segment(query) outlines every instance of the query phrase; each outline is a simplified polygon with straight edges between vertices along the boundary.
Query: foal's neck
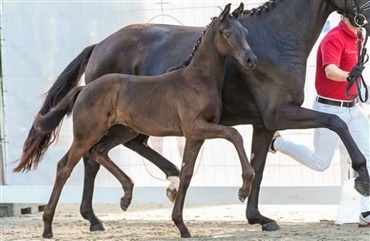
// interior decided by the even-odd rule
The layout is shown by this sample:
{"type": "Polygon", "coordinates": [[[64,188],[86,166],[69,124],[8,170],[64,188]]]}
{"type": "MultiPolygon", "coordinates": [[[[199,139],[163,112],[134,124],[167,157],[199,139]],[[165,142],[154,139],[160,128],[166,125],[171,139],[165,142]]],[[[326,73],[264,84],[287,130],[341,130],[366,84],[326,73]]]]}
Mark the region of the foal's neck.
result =
{"type": "Polygon", "coordinates": [[[186,66],[183,70],[184,75],[187,81],[193,81],[197,84],[203,83],[209,85],[209,87],[213,89],[216,88],[216,92],[217,91],[221,92],[222,87],[224,78],[226,57],[220,54],[215,45],[215,39],[214,41],[216,31],[214,30],[208,29],[205,34],[202,38],[200,43],[197,49],[194,54],[194,56],[188,66],[186,66]]]}

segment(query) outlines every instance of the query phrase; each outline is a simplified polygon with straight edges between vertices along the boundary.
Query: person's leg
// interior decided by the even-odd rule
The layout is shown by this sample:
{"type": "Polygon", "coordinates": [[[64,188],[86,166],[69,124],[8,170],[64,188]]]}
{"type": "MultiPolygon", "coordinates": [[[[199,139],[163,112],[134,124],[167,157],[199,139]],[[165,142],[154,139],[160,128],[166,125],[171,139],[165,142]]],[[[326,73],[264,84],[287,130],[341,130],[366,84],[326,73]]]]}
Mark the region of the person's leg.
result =
{"type": "MultiPolygon", "coordinates": [[[[350,132],[354,140],[358,146],[360,150],[366,158],[367,162],[367,167],[370,172],[370,122],[366,115],[360,106],[356,105],[355,107],[351,108],[350,112],[351,116],[351,120],[348,124],[350,132]]],[[[363,220],[360,219],[360,225],[370,225],[370,203],[369,197],[365,197],[361,196],[361,211],[363,220]]]]}
{"type": "Polygon", "coordinates": [[[306,146],[286,139],[282,137],[277,138],[274,143],[274,149],[283,153],[291,157],[302,164],[314,170],[319,171],[323,171],[327,169],[330,165],[335,149],[338,138],[337,134],[334,132],[325,128],[318,128],[314,130],[314,150],[312,150],[306,146]]]}

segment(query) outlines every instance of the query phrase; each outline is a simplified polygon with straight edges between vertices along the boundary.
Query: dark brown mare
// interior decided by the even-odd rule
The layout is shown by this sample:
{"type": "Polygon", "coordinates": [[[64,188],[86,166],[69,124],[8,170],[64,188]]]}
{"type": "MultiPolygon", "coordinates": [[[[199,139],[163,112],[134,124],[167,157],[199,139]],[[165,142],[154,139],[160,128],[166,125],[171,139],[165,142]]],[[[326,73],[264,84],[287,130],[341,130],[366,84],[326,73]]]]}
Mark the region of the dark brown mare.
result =
{"type": "Polygon", "coordinates": [[[180,177],[180,184],[172,215],[172,219],[180,231],[182,237],[191,237],[189,232],[183,221],[182,213],[186,192],[191,180],[197,155],[205,139],[218,138],[223,138],[233,143],[239,156],[242,168],[242,174],[243,184],[239,191],[239,200],[244,201],[249,195],[254,174],[253,169],[250,165],[244,149],[242,136],[234,128],[217,124],[221,116],[222,105],[221,92],[224,80],[226,57],[231,57],[247,70],[255,67],[256,59],[247,42],[247,31],[237,20],[243,13],[244,5],[242,4],[230,15],[230,4],[227,5],[218,18],[214,18],[196,47],[196,51],[188,65],[165,74],[157,76],[139,76],[120,74],[106,74],[90,84],[73,88],[60,103],[45,115],[38,115],[34,122],[35,129],[42,133],[49,133],[54,131],[61,123],[64,116],[73,113],[73,141],[69,150],[58,163],[57,176],[49,202],[45,209],[43,217],[44,225],[43,237],[52,238],[52,222],[56,206],[63,187],[75,166],[88,150],[92,158],[102,165],[118,179],[124,190],[124,195],[121,199],[121,207],[126,210],[131,203],[133,187],[133,181],[107,156],[110,149],[117,145],[131,140],[141,134],[156,136],[184,136],[186,140],[180,177]],[[103,137],[110,127],[116,126],[116,143],[109,138],[103,137]]]}
{"type": "MultiPolygon", "coordinates": [[[[280,228],[274,220],[262,215],[258,209],[258,199],[267,153],[272,136],[276,130],[324,127],[335,131],[341,138],[350,154],[353,168],[361,175],[356,179],[356,187],[361,193],[369,194],[369,180],[365,158],[360,152],[349,133],[346,124],[335,116],[318,112],[300,107],[304,99],[304,89],[307,58],[322,29],[329,14],[338,11],[345,14],[352,19],[360,12],[369,20],[370,14],[366,9],[368,1],[362,0],[270,0],[255,10],[247,11],[239,21],[249,30],[248,41],[259,60],[258,66],[252,71],[245,72],[234,60],[227,61],[225,80],[222,93],[223,109],[220,123],[226,125],[253,124],[252,154],[251,163],[256,173],[248,200],[246,216],[250,224],[260,223],[263,230],[273,231],[280,228]]],[[[88,47],[66,67],[49,91],[43,106],[39,113],[45,114],[62,99],[78,81],[85,70],[85,83],[89,83],[106,73],[122,73],[140,75],[156,75],[164,73],[168,69],[182,63],[187,57],[202,28],[152,24],[139,24],[126,27],[113,34],[98,44],[88,47]]],[[[90,230],[104,230],[102,223],[96,216],[92,208],[92,201],[94,181],[100,165],[84,155],[85,177],[83,199],[81,205],[81,215],[91,223],[90,230]]],[[[54,133],[38,134],[32,128],[25,143],[21,162],[16,171],[30,170],[40,159],[54,137],[54,133]]],[[[156,165],[169,177],[178,176],[179,172],[177,168],[149,147],[146,143],[148,137],[141,135],[124,145],[145,157],[156,165]]],[[[365,25],[366,30],[370,31],[370,25],[365,25]]]]}

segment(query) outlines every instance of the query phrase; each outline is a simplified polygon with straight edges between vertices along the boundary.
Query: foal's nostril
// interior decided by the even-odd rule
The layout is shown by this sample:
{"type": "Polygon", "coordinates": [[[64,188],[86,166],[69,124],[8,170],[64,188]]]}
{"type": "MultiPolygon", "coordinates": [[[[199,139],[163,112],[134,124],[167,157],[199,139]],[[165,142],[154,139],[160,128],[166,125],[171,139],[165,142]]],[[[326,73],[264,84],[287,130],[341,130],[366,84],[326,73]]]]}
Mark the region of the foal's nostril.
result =
{"type": "Polygon", "coordinates": [[[251,57],[247,59],[247,67],[248,69],[252,69],[255,68],[257,62],[257,58],[255,57],[251,57]]]}

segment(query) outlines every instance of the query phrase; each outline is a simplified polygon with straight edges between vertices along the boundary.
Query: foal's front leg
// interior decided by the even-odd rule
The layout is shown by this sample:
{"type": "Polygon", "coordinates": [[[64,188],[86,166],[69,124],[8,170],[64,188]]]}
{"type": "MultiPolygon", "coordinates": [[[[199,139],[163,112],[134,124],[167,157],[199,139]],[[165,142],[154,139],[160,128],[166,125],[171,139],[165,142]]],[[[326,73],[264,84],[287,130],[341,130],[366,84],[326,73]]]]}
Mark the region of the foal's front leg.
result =
{"type": "Polygon", "coordinates": [[[250,193],[253,179],[254,177],[254,171],[249,162],[243,145],[243,139],[239,132],[234,128],[206,122],[202,121],[198,121],[194,126],[192,131],[188,135],[193,139],[207,139],[222,138],[227,140],[233,143],[237,151],[240,161],[242,169],[242,174],[243,184],[239,191],[238,196],[241,202],[244,202],[250,193]]]}
{"type": "Polygon", "coordinates": [[[193,175],[194,167],[197,156],[201,147],[205,140],[192,141],[187,139],[186,141],[183,158],[182,167],[180,173],[180,184],[178,192],[173,209],[172,215],[172,219],[179,230],[182,238],[187,238],[191,237],[190,233],[184,223],[182,214],[186,193],[193,175]]]}

